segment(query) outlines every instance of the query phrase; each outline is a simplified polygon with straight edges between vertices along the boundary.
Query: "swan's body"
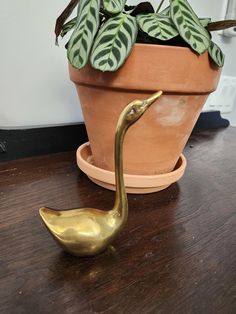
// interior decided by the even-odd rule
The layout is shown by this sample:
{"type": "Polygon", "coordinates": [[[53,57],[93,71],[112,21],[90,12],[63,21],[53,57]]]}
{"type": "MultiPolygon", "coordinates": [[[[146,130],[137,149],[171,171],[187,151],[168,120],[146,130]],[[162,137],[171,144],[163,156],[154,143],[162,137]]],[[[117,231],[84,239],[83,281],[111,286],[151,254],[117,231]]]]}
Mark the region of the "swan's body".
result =
{"type": "Polygon", "coordinates": [[[41,216],[47,227],[55,239],[65,251],[77,256],[90,256],[95,255],[101,252],[109,245],[120,230],[120,229],[125,222],[113,211],[107,211],[91,208],[73,209],[65,211],[57,211],[47,208],[40,209],[41,216]]]}
{"type": "Polygon", "coordinates": [[[128,214],[128,207],[127,196],[125,191],[123,175],[122,149],[124,137],[127,130],[132,124],[140,118],[147,109],[163,92],[157,92],[145,101],[136,100],[127,105],[120,115],[117,126],[115,140],[115,166],[116,188],[116,197],[114,206],[112,210],[107,211],[91,208],[83,208],[60,211],[44,207],[39,210],[41,217],[49,231],[58,244],[66,251],[77,256],[90,256],[95,255],[103,251],[113,240],[122,229],[126,222],[128,214]]]}

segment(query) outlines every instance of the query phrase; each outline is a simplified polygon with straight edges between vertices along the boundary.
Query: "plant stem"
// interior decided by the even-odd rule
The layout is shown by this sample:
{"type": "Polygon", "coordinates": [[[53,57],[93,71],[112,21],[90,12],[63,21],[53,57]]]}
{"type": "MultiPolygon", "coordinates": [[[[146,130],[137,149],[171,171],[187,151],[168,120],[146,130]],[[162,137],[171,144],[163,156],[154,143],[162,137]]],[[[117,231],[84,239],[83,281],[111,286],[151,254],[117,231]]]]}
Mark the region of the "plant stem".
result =
{"type": "Polygon", "coordinates": [[[160,10],[165,0],[162,0],[159,5],[156,11],[157,14],[160,10]]]}

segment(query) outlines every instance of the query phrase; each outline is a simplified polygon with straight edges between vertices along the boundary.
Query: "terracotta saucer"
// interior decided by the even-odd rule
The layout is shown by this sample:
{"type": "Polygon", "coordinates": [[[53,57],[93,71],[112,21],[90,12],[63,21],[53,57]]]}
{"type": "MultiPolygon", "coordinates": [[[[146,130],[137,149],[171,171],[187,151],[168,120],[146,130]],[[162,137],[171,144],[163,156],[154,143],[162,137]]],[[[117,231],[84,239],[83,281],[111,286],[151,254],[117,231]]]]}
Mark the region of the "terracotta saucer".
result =
{"type": "MultiPolygon", "coordinates": [[[[176,165],[175,169],[171,172],[165,174],[148,176],[144,175],[134,175],[124,174],[124,179],[127,193],[140,194],[144,194],[156,192],[161,191],[180,179],[183,175],[185,171],[187,163],[185,158],[182,153],[176,165]]],[[[77,163],[79,167],[92,181],[98,185],[111,190],[115,191],[115,176],[114,172],[109,171],[96,167],[93,163],[93,159],[90,147],[89,142],[87,142],[79,147],[77,151],[77,163]]]]}

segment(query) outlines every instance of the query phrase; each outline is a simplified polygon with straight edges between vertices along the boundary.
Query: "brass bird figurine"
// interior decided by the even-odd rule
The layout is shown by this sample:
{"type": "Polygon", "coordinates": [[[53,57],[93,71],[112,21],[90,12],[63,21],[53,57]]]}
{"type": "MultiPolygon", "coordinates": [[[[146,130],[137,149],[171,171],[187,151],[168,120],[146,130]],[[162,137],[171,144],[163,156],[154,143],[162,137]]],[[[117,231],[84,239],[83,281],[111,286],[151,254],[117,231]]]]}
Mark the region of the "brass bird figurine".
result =
{"type": "Polygon", "coordinates": [[[92,256],[104,251],[119,233],[126,223],[128,214],[128,202],[124,184],[123,171],[123,158],[122,150],[124,137],[129,127],[140,118],[149,107],[153,103],[162,95],[161,91],[154,94],[147,99],[142,101],[138,100],[134,100],[126,106],[120,115],[117,125],[115,139],[115,173],[116,191],[115,202],[112,210],[108,211],[92,208],[82,208],[59,211],[44,207],[39,210],[40,215],[47,228],[55,240],[65,251],[77,256],[92,256]]]}

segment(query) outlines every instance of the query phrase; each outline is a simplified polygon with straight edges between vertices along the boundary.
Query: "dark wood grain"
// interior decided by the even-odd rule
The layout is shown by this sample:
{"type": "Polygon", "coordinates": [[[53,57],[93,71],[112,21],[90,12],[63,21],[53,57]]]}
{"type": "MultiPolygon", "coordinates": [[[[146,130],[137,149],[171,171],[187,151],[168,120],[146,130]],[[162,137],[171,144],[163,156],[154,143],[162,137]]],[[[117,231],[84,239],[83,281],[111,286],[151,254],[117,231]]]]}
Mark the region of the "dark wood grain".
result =
{"type": "Polygon", "coordinates": [[[130,214],[127,225],[114,244],[115,250],[106,252],[94,258],[76,258],[64,253],[55,244],[47,232],[38,215],[38,208],[44,205],[61,209],[80,206],[92,206],[109,209],[113,204],[114,193],[103,189],[93,184],[77,169],[74,152],[56,154],[2,163],[0,167],[0,212],[1,216],[0,229],[1,242],[0,281],[0,313],[174,313],[236,313],[236,129],[230,128],[226,130],[214,131],[206,131],[193,134],[185,150],[188,166],[184,178],[163,192],[147,195],[129,195],[130,214]]]}

